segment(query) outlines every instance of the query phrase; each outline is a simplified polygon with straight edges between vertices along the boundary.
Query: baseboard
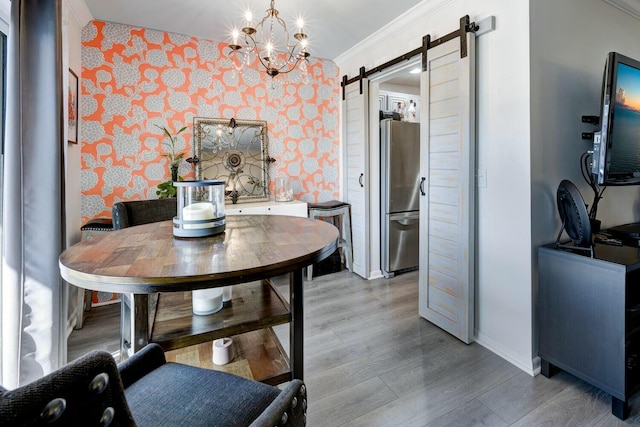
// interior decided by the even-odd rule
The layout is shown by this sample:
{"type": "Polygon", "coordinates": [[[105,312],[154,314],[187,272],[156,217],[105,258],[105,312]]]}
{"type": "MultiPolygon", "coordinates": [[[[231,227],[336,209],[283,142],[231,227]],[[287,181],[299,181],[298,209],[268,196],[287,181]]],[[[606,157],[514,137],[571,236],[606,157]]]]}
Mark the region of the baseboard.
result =
{"type": "Polygon", "coordinates": [[[540,374],[541,372],[541,358],[538,356],[537,356],[532,359],[533,370],[533,374],[534,376],[540,374]]]}
{"type": "Polygon", "coordinates": [[[384,278],[384,276],[382,272],[382,270],[378,270],[370,272],[368,279],[368,280],[372,280],[382,278],[384,278]]]}
{"type": "Polygon", "coordinates": [[[476,342],[490,351],[532,376],[537,375],[540,371],[540,358],[536,357],[531,360],[531,366],[524,363],[501,345],[492,339],[476,331],[476,342]]]}

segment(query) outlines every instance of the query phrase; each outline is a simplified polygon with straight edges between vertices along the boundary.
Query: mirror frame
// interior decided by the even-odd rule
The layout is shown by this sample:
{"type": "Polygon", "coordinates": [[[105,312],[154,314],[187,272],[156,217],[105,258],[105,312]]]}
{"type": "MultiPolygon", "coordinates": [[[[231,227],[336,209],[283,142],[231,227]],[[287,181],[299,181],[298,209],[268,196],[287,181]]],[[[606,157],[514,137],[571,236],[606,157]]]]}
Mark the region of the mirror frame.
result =
{"type": "Polygon", "coordinates": [[[214,118],[194,117],[193,122],[194,152],[194,158],[189,160],[196,164],[195,173],[197,179],[218,179],[226,181],[225,196],[225,201],[229,201],[233,204],[247,202],[266,201],[270,199],[269,183],[270,185],[269,166],[275,160],[268,155],[268,144],[267,121],[261,121],[214,118]],[[220,134],[220,140],[215,143],[216,136],[220,134]]]}

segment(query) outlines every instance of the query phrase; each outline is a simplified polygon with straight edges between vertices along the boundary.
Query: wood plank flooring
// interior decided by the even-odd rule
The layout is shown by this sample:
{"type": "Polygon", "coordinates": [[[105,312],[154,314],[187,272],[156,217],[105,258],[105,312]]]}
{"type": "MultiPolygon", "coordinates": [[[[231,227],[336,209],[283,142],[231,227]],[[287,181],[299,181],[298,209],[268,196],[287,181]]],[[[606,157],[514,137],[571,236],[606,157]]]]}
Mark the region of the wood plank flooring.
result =
{"type": "MultiPolygon", "coordinates": [[[[344,271],[305,282],[305,379],[309,395],[308,425],[313,427],[348,426],[552,426],[617,426],[640,425],[640,392],[631,401],[631,416],[623,422],[611,415],[611,397],[563,371],[550,379],[540,376],[532,377],[477,344],[466,345],[418,316],[418,297],[417,272],[404,273],[393,278],[367,281],[344,271]]],[[[92,309],[86,316],[85,327],[72,333],[68,342],[69,361],[95,348],[116,351],[118,347],[119,306],[112,305],[92,309]]],[[[275,278],[276,286],[284,295],[288,295],[288,277],[275,278]]],[[[280,325],[274,329],[287,349],[288,326],[280,325]]]]}

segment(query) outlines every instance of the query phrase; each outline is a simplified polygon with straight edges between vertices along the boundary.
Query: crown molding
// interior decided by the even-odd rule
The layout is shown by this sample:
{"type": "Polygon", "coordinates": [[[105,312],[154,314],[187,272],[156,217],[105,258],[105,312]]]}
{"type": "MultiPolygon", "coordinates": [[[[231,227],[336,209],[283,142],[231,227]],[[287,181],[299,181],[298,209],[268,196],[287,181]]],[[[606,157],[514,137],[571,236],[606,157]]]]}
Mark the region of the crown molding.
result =
{"type": "Polygon", "coordinates": [[[636,19],[640,19],[640,0],[603,0],[604,2],[609,4],[623,11],[636,18],[636,19]]]}
{"type": "Polygon", "coordinates": [[[95,20],[84,0],[67,0],[68,5],[71,12],[81,27],[83,27],[93,20],[95,20]]]}
{"type": "Polygon", "coordinates": [[[8,34],[9,30],[10,15],[11,13],[10,8],[11,10],[11,5],[10,0],[0,0],[0,32],[5,33],[3,34],[8,34]]]}
{"type": "Polygon", "coordinates": [[[377,31],[338,56],[334,60],[335,63],[340,63],[350,57],[353,52],[358,52],[366,49],[389,38],[389,34],[393,34],[399,31],[403,31],[415,25],[419,25],[421,21],[434,14],[443,7],[452,2],[454,0],[426,0],[421,2],[381,28],[377,31]],[[416,16],[421,17],[417,22],[416,16]]]}

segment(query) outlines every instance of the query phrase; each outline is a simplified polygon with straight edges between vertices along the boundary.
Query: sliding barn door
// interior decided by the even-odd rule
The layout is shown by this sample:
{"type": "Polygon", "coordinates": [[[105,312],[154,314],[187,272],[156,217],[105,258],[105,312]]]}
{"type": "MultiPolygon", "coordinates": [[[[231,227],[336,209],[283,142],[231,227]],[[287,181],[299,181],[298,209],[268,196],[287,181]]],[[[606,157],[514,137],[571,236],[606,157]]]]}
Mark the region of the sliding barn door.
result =
{"type": "Polygon", "coordinates": [[[426,100],[421,117],[421,175],[423,179],[420,209],[420,251],[419,308],[420,315],[466,343],[472,342],[474,334],[474,240],[475,195],[474,191],[475,151],[475,111],[474,58],[475,52],[474,33],[466,33],[467,55],[461,58],[461,41],[459,37],[428,50],[426,68],[421,77],[422,100],[426,100]]]}
{"type": "Polygon", "coordinates": [[[368,206],[369,202],[368,187],[368,80],[364,78],[361,84],[356,83],[345,86],[345,95],[342,107],[343,137],[343,142],[345,146],[344,159],[344,198],[351,206],[352,244],[353,248],[353,272],[365,278],[369,276],[369,252],[368,248],[369,222],[368,206]]]}

